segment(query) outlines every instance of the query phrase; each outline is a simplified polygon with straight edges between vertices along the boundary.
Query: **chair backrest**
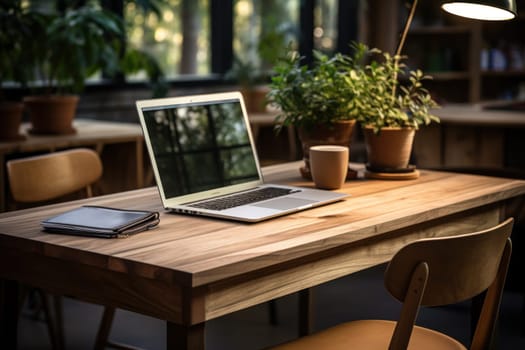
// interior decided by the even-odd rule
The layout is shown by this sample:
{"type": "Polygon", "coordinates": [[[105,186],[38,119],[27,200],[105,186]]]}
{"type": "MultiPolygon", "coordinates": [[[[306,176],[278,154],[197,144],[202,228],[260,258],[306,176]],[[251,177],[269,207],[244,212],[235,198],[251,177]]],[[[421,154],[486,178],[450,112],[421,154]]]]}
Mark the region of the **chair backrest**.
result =
{"type": "Polygon", "coordinates": [[[7,161],[7,171],[11,193],[15,201],[23,203],[30,203],[50,200],[85,189],[88,191],[86,195],[91,196],[91,185],[101,177],[103,169],[99,155],[93,150],[85,148],[74,149],[7,161]]]}
{"type": "Polygon", "coordinates": [[[447,237],[424,239],[409,244],[398,251],[388,265],[385,274],[385,286],[394,297],[403,302],[401,314],[391,341],[391,349],[401,349],[407,346],[420,306],[437,306],[455,303],[469,299],[487,290],[487,292],[470,349],[486,349],[492,340],[511,252],[510,236],[514,220],[510,218],[495,227],[473,233],[447,237]]]}

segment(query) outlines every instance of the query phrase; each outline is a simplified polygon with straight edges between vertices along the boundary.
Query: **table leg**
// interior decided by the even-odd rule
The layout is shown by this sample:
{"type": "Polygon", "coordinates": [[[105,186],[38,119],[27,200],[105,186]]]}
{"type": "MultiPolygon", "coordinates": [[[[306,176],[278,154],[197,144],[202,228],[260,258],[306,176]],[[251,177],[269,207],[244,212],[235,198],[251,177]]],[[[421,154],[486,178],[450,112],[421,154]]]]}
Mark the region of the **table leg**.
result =
{"type": "Polygon", "coordinates": [[[109,342],[109,337],[116,309],[113,307],[105,306],[101,321],[99,327],[94,348],[97,350],[105,349],[109,342]]]}
{"type": "Polygon", "coordinates": [[[205,322],[190,326],[186,326],[180,325],[167,321],[167,350],[205,350],[205,322]]]}
{"type": "Polygon", "coordinates": [[[299,336],[301,337],[310,334],[313,330],[313,290],[309,288],[299,291],[299,303],[298,307],[299,319],[299,336]]]}
{"type": "Polygon", "coordinates": [[[8,192],[6,177],[7,177],[6,168],[5,162],[6,162],[4,153],[0,153],[0,164],[2,167],[2,169],[0,169],[0,194],[1,192],[0,201],[0,212],[3,212],[7,210],[7,197],[8,199],[7,190],[8,192]]]}
{"type": "Polygon", "coordinates": [[[18,301],[19,291],[19,287],[17,282],[8,280],[0,280],[0,344],[7,349],[17,349],[17,339],[18,317],[19,305],[18,301]]]}

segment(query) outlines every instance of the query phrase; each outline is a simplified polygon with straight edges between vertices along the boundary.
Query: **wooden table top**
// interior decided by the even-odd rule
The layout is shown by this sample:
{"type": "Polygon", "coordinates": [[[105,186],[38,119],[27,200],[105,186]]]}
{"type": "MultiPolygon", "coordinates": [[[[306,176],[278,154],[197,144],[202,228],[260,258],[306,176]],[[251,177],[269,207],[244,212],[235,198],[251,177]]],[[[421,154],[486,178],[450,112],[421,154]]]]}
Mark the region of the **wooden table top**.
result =
{"type": "MultiPolygon", "coordinates": [[[[525,194],[525,181],[452,173],[421,170],[420,179],[405,181],[388,181],[360,179],[348,181],[340,191],[351,194],[345,201],[296,213],[257,224],[247,224],[208,218],[171,214],[164,211],[155,187],[44,207],[0,214],[0,250],[13,250],[56,258],[148,278],[195,287],[212,283],[287,262],[316,253],[322,253],[343,245],[360,244],[369,239],[375,239],[394,231],[474,208],[480,207],[525,194]],[[39,224],[41,220],[86,203],[121,208],[154,210],[162,212],[159,228],[122,239],[104,239],[42,233],[39,224]]],[[[299,177],[299,161],[264,168],[266,182],[280,182],[309,187],[313,185],[299,177]]]]}

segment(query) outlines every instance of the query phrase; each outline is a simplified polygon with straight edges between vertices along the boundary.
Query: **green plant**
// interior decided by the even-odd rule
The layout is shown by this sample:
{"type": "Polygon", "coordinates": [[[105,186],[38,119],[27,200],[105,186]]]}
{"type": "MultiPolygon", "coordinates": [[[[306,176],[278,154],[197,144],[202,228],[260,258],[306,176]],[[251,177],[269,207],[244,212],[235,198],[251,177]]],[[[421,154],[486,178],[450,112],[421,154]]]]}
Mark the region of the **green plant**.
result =
{"type": "Polygon", "coordinates": [[[56,12],[42,13],[43,21],[36,23],[33,32],[36,36],[31,44],[27,45],[27,50],[33,59],[32,64],[28,69],[34,72],[33,81],[42,82],[44,93],[77,93],[83,90],[87,78],[103,69],[105,74],[114,75],[118,70],[120,56],[123,48],[124,38],[124,27],[121,19],[114,14],[103,9],[92,1],[88,1],[84,6],[67,9],[64,14],[56,12]]]}
{"type": "Polygon", "coordinates": [[[120,72],[126,75],[135,74],[144,71],[148,77],[153,97],[162,97],[166,96],[169,87],[167,83],[164,79],[164,74],[160,66],[154,57],[148,53],[134,48],[127,47],[126,51],[119,63],[120,72]]]}
{"type": "Polygon", "coordinates": [[[427,125],[433,122],[439,122],[439,118],[431,113],[430,109],[438,107],[428,90],[423,87],[423,82],[432,77],[424,75],[421,70],[407,70],[402,61],[407,57],[388,54],[378,49],[370,49],[363,44],[355,44],[356,49],[366,53],[371,59],[370,64],[356,65],[348,70],[346,76],[346,82],[354,97],[350,102],[351,113],[361,125],[373,127],[377,134],[383,127],[411,127],[417,129],[421,125],[427,125]],[[402,80],[405,75],[409,79],[402,80]],[[379,56],[379,60],[374,58],[379,56]]]}
{"type": "Polygon", "coordinates": [[[341,54],[336,54],[331,58],[320,52],[314,51],[314,61],[311,67],[301,63],[303,59],[296,51],[291,50],[276,64],[270,85],[270,91],[267,96],[268,103],[279,108],[280,112],[277,118],[277,130],[290,125],[308,128],[312,128],[320,124],[330,125],[337,121],[353,119],[349,105],[351,95],[343,67],[349,70],[354,64],[353,58],[348,57],[341,54]]]}
{"type": "Polygon", "coordinates": [[[33,28],[38,27],[44,27],[42,23],[43,19],[41,15],[25,7],[23,7],[20,0],[4,0],[0,5],[0,101],[6,98],[3,91],[4,84],[9,81],[25,85],[30,78],[30,73],[27,68],[30,56],[25,53],[24,45],[34,39],[33,28]]]}
{"type": "Polygon", "coordinates": [[[257,68],[254,63],[249,60],[240,58],[238,55],[235,55],[233,61],[232,67],[225,75],[225,79],[229,80],[230,79],[234,80],[239,83],[241,87],[246,89],[251,87],[263,80],[262,75],[260,69],[257,68]]]}
{"type": "MultiPolygon", "coordinates": [[[[245,39],[247,42],[243,48],[243,57],[237,54],[234,55],[232,67],[225,75],[225,79],[235,80],[245,89],[249,89],[256,85],[268,82],[273,67],[279,59],[285,53],[287,40],[290,40],[294,33],[293,27],[288,23],[279,23],[278,19],[273,15],[267,15],[262,17],[261,35],[256,41],[250,33],[245,39]]],[[[273,4],[278,6],[282,5],[273,4]]]]}
{"type": "Polygon", "coordinates": [[[25,54],[32,59],[25,68],[27,72],[32,73],[31,80],[46,94],[78,93],[83,91],[87,79],[99,72],[107,77],[137,73],[142,70],[146,72],[154,89],[154,95],[162,95],[165,90],[163,82],[163,73],[156,61],[148,54],[128,46],[125,37],[125,28],[122,18],[111,12],[102,8],[97,1],[88,1],[84,5],[77,7],[68,7],[64,13],[52,12],[41,13],[39,21],[33,23],[31,30],[34,36],[24,47],[25,54]]]}

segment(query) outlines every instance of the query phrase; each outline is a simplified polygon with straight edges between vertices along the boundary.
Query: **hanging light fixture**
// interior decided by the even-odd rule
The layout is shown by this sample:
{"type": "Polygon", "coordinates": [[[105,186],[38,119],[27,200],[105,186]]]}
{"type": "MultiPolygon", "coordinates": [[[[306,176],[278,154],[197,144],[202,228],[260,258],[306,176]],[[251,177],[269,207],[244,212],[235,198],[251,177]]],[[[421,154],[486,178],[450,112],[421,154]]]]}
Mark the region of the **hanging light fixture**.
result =
{"type": "MultiPolygon", "coordinates": [[[[517,8],[515,0],[481,0],[479,1],[444,1],[441,6],[443,10],[455,15],[478,20],[490,20],[494,21],[505,20],[509,20],[517,17],[517,8]]],[[[418,0],[413,0],[410,11],[398,44],[396,52],[396,55],[400,55],[417,6],[418,0]]]]}
{"type": "Polygon", "coordinates": [[[516,0],[483,0],[481,1],[445,1],[442,5],[442,9],[452,14],[468,18],[484,20],[491,20],[495,21],[504,20],[509,20],[515,18],[517,15],[516,0]]]}
{"type": "MultiPolygon", "coordinates": [[[[441,6],[443,10],[455,15],[478,20],[490,20],[494,21],[503,20],[509,20],[515,18],[517,15],[517,9],[515,0],[482,0],[478,1],[444,1],[441,6]]],[[[397,63],[402,52],[407,35],[413,19],[418,2],[418,0],[413,0],[408,16],[395,53],[396,57],[395,59],[397,63]]],[[[394,74],[397,78],[397,73],[394,74]]]]}

